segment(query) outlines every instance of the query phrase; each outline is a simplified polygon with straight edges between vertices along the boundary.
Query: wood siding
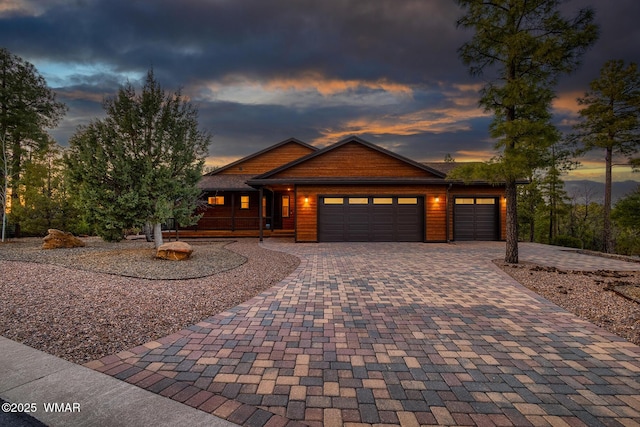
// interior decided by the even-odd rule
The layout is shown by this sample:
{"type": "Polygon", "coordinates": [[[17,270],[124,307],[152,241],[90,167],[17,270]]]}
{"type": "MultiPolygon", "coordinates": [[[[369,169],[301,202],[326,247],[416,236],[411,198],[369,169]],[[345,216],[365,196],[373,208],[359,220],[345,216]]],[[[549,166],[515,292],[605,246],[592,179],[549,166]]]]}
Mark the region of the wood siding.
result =
{"type": "Polygon", "coordinates": [[[391,156],[355,142],[351,142],[310,159],[287,169],[270,177],[276,179],[294,177],[360,177],[364,178],[387,177],[400,178],[407,177],[438,178],[424,170],[391,156]]]}
{"type": "Polygon", "coordinates": [[[293,142],[288,143],[257,156],[246,160],[220,172],[220,174],[249,174],[258,175],[277,168],[285,164],[312,153],[312,149],[293,142]]]}
{"type": "Polygon", "coordinates": [[[424,197],[426,218],[424,241],[429,242],[441,242],[446,240],[446,205],[445,201],[446,185],[438,186],[395,186],[391,185],[385,186],[332,186],[297,186],[295,200],[296,208],[296,242],[318,242],[318,196],[323,195],[358,196],[398,195],[424,197]],[[434,201],[437,196],[439,201],[434,201]]]}

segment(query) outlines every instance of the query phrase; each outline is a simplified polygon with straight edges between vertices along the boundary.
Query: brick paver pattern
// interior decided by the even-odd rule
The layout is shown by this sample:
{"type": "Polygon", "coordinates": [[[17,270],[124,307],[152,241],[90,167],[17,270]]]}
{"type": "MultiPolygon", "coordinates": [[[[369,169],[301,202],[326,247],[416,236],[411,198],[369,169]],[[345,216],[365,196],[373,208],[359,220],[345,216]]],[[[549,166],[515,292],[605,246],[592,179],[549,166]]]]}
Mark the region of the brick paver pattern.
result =
{"type": "MultiPolygon", "coordinates": [[[[254,426],[427,425],[640,426],[640,348],[562,309],[516,283],[489,261],[504,256],[504,243],[434,244],[392,243],[364,244],[298,244],[272,239],[263,244],[268,248],[289,252],[302,258],[298,269],[278,285],[247,302],[168,337],[87,364],[87,366],[241,425],[254,426]]],[[[521,244],[521,259],[571,269],[637,270],[640,265],[579,254],[543,245],[521,244]]]]}

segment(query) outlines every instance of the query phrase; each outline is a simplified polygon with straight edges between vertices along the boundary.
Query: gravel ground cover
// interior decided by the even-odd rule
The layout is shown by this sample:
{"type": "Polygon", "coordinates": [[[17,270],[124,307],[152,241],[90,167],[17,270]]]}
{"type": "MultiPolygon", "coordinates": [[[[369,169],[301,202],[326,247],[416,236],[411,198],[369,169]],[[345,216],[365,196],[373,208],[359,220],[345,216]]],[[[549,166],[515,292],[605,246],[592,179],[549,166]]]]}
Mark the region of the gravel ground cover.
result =
{"type": "Polygon", "coordinates": [[[294,256],[261,248],[255,239],[222,242],[194,243],[194,257],[187,261],[154,260],[149,254],[148,242],[129,241],[113,244],[89,241],[86,248],[40,250],[41,239],[29,239],[21,242],[0,244],[0,335],[76,363],[82,363],[127,349],[173,333],[245,301],[279,282],[297,267],[299,260],[294,256]],[[207,267],[212,274],[194,279],[183,278],[200,276],[207,267]],[[148,278],[128,277],[116,274],[118,270],[129,275],[137,275],[148,278]],[[158,279],[148,279],[151,274],[158,279]]]}
{"type": "Polygon", "coordinates": [[[640,303],[619,294],[616,290],[632,298],[640,298],[640,271],[632,272],[600,271],[589,272],[561,270],[553,267],[543,267],[532,263],[522,262],[518,264],[507,264],[502,261],[493,261],[496,265],[520,283],[528,288],[559,306],[633,343],[640,345],[640,303]]]}
{"type": "Polygon", "coordinates": [[[86,247],[41,250],[42,240],[38,238],[15,239],[0,246],[0,259],[58,265],[76,269],[138,278],[175,280],[199,278],[235,268],[245,263],[248,258],[224,248],[230,241],[194,241],[190,242],[195,251],[187,262],[175,262],[156,258],[154,245],[143,239],[125,240],[115,243],[105,242],[98,237],[84,238],[86,247]]]}
{"type": "MultiPolygon", "coordinates": [[[[291,255],[267,250],[258,246],[257,239],[244,239],[237,241],[192,242],[195,249],[194,257],[186,262],[174,262],[154,259],[152,245],[142,240],[127,241],[115,244],[88,238],[86,248],[55,250],[40,250],[41,239],[23,239],[0,245],[0,335],[77,363],[82,363],[124,350],[175,332],[245,301],[280,281],[298,266],[299,260],[291,255]]],[[[525,263],[513,265],[496,262],[498,266],[520,283],[558,305],[636,344],[640,344],[640,304],[624,298],[610,289],[625,287],[630,293],[640,290],[640,272],[571,272],[525,263]]]]}

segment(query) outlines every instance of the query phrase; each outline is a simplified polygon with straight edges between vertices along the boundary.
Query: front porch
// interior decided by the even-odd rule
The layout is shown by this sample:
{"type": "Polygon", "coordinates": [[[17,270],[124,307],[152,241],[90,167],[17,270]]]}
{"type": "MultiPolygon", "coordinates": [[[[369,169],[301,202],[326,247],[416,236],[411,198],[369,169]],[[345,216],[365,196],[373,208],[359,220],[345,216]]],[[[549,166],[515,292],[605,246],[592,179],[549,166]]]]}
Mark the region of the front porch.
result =
{"type": "MultiPolygon", "coordinates": [[[[260,236],[259,230],[193,230],[182,229],[178,230],[163,230],[163,238],[169,240],[169,239],[198,238],[259,238],[260,236]]],[[[295,237],[295,230],[291,229],[265,230],[263,232],[263,237],[282,237],[291,238],[295,237]]]]}
{"type": "Polygon", "coordinates": [[[234,189],[206,191],[202,200],[207,202],[198,209],[198,213],[202,215],[199,221],[194,226],[183,226],[171,224],[165,232],[166,237],[173,236],[177,233],[180,237],[260,237],[262,232],[262,237],[295,237],[294,192],[290,187],[266,188],[259,190],[246,186],[239,191],[234,189]]]}

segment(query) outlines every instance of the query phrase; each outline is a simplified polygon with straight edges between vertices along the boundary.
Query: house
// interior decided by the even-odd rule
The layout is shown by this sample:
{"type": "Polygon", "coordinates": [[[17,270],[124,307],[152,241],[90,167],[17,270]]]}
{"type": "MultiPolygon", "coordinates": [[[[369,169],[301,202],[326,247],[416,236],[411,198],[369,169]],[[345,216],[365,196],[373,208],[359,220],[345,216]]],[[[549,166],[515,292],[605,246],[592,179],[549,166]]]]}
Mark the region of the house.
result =
{"type": "Polygon", "coordinates": [[[203,215],[196,226],[181,228],[180,235],[217,236],[253,235],[257,236],[290,235],[298,242],[387,241],[444,242],[452,240],[504,240],[506,210],[504,187],[482,182],[470,184],[448,180],[446,175],[457,163],[419,163],[356,137],[350,137],[320,150],[297,139],[289,139],[206,174],[199,184],[207,205],[199,210],[203,215]]]}

